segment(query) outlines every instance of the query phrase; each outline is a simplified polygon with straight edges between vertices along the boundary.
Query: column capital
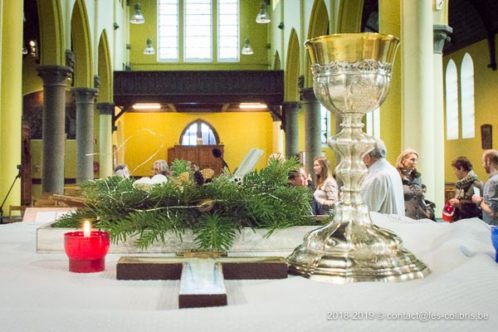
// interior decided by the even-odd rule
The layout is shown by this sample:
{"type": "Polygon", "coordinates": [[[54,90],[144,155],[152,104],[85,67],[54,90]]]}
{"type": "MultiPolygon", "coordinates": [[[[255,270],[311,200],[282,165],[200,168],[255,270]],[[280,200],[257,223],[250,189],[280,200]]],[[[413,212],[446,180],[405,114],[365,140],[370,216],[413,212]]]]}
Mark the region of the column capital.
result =
{"type": "Polygon", "coordinates": [[[299,109],[301,107],[301,103],[300,102],[292,101],[294,102],[288,101],[290,102],[283,102],[282,104],[283,112],[291,111],[299,109]]]}
{"type": "Polygon", "coordinates": [[[66,81],[71,75],[73,71],[70,67],[55,65],[43,65],[37,67],[38,75],[42,78],[44,86],[66,86],[66,81]]]}
{"type": "Polygon", "coordinates": [[[304,88],[300,89],[300,100],[304,102],[316,102],[317,100],[313,90],[313,87],[307,87],[309,88],[304,88]]]}
{"type": "Polygon", "coordinates": [[[115,106],[113,103],[109,103],[103,102],[101,103],[97,103],[96,106],[98,110],[100,115],[113,115],[115,106]]]}
{"type": "Polygon", "coordinates": [[[97,95],[99,90],[94,88],[90,88],[82,87],[80,88],[73,88],[72,87],[71,92],[75,98],[75,102],[78,103],[86,103],[93,102],[97,95]]]}
{"type": "Polygon", "coordinates": [[[447,40],[448,42],[452,39],[448,36],[453,32],[453,29],[449,26],[447,25],[435,24],[434,23],[433,28],[434,53],[437,54],[442,54],[445,43],[447,40]]]}

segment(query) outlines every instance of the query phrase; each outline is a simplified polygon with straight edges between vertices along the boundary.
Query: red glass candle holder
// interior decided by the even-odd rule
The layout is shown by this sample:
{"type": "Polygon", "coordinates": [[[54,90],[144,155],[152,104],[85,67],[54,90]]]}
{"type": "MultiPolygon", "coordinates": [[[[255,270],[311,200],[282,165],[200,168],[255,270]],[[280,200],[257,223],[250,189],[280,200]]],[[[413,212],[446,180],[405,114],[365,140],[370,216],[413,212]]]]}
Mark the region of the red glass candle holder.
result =
{"type": "Polygon", "coordinates": [[[450,223],[453,222],[454,217],[455,209],[448,201],[444,206],[442,216],[443,221],[450,223]]]}
{"type": "Polygon", "coordinates": [[[108,233],[103,231],[91,231],[89,236],[84,236],[83,230],[64,233],[64,241],[65,251],[69,259],[69,270],[72,272],[86,273],[103,271],[105,268],[105,256],[108,251],[110,243],[108,233]]]}

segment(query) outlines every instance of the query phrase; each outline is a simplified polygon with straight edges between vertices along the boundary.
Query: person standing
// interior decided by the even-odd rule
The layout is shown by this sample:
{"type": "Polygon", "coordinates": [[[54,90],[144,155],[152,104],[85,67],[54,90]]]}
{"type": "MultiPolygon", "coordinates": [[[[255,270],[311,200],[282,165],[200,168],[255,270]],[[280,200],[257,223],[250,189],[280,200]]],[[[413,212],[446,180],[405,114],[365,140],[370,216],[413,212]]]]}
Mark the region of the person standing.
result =
{"type": "Polygon", "coordinates": [[[338,187],[337,183],[330,173],[328,161],[325,157],[319,157],[314,159],[313,170],[316,176],[316,188],[313,195],[314,200],[313,209],[314,214],[319,215],[328,215],[332,213],[338,200],[338,187]]]}
{"type": "Polygon", "coordinates": [[[166,176],[166,177],[170,175],[170,172],[168,164],[165,160],[157,160],[153,163],[152,170],[154,175],[156,175],[160,174],[166,176]]]}
{"type": "Polygon", "coordinates": [[[388,214],[394,214],[404,216],[405,212],[403,186],[400,175],[394,166],[391,165],[386,159],[387,150],[383,141],[377,138],[374,149],[364,156],[363,160],[368,169],[368,173],[362,184],[361,193],[363,201],[368,207],[370,211],[388,214]]]}
{"type": "Polygon", "coordinates": [[[405,206],[405,215],[414,219],[421,219],[425,218],[435,220],[435,216],[434,212],[435,204],[426,200],[424,196],[426,189],[425,185],[422,184],[421,175],[416,168],[417,162],[419,155],[414,149],[408,149],[404,150],[397,158],[396,167],[401,177],[403,186],[405,206]]]}
{"type": "Polygon", "coordinates": [[[114,175],[119,176],[126,178],[130,178],[130,175],[129,170],[126,164],[121,164],[117,166],[116,166],[114,170],[114,175]]]}
{"type": "Polygon", "coordinates": [[[301,170],[293,170],[288,173],[288,181],[289,185],[294,186],[307,186],[307,180],[304,175],[299,171],[301,170]]]}
{"type": "Polygon", "coordinates": [[[482,165],[488,175],[488,179],[484,185],[482,197],[476,194],[472,195],[472,200],[482,211],[482,219],[487,223],[491,225],[498,225],[498,150],[485,150],[482,156],[482,165]]]}
{"type": "Polygon", "coordinates": [[[453,218],[453,222],[462,219],[475,217],[480,218],[482,217],[482,213],[472,200],[472,195],[482,193],[483,187],[482,183],[478,178],[474,171],[471,162],[465,156],[459,156],[451,164],[454,169],[455,175],[458,180],[456,183],[455,197],[449,200],[449,204],[454,207],[455,210],[453,218]]]}

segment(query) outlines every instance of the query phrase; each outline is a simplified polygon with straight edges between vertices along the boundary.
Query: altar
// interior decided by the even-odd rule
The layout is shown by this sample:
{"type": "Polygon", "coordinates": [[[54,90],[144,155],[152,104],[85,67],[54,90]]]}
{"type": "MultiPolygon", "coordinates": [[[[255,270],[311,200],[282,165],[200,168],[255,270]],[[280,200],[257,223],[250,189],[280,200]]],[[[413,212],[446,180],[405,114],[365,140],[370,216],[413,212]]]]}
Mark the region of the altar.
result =
{"type": "MultiPolygon", "coordinates": [[[[405,247],[431,268],[432,273],[425,279],[395,283],[378,283],[372,282],[337,284],[322,283],[291,275],[287,279],[271,280],[225,280],[228,297],[228,306],[178,310],[178,293],[181,282],[177,280],[116,280],[116,264],[121,254],[109,254],[106,258],[106,268],[104,272],[84,274],[68,272],[68,260],[63,252],[36,253],[36,230],[44,223],[17,223],[0,225],[0,331],[197,331],[209,329],[215,331],[378,331],[443,331],[494,331],[498,325],[498,310],[495,302],[498,297],[498,266],[495,262],[489,227],[478,219],[463,220],[452,224],[418,221],[370,213],[375,224],[395,232],[403,239],[405,247]]],[[[280,252],[284,256],[290,252],[280,252]]]]}

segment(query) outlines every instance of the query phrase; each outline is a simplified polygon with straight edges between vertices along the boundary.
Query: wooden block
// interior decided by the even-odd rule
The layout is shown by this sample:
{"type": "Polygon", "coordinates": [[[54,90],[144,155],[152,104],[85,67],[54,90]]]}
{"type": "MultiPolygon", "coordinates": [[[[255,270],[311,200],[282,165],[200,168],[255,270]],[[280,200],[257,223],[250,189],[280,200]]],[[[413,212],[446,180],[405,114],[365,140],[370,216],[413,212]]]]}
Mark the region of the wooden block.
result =
{"type": "Polygon", "coordinates": [[[193,295],[185,295],[179,294],[179,308],[195,308],[204,307],[223,306],[227,305],[227,294],[201,295],[197,294],[193,295]]]}
{"type": "Polygon", "coordinates": [[[237,260],[237,258],[232,258],[229,260],[224,260],[222,264],[223,268],[223,274],[225,279],[282,279],[287,278],[288,272],[288,265],[284,258],[280,257],[270,257],[268,258],[263,257],[259,258],[246,258],[242,260],[237,260]]]}
{"type": "Polygon", "coordinates": [[[119,280],[177,280],[181,278],[182,262],[176,260],[170,261],[165,258],[141,257],[122,257],[118,260],[117,267],[117,273],[116,278],[119,280]]]}
{"type": "Polygon", "coordinates": [[[56,194],[52,194],[52,198],[56,203],[58,205],[74,207],[81,207],[86,206],[87,201],[84,197],[71,196],[56,194]]]}

